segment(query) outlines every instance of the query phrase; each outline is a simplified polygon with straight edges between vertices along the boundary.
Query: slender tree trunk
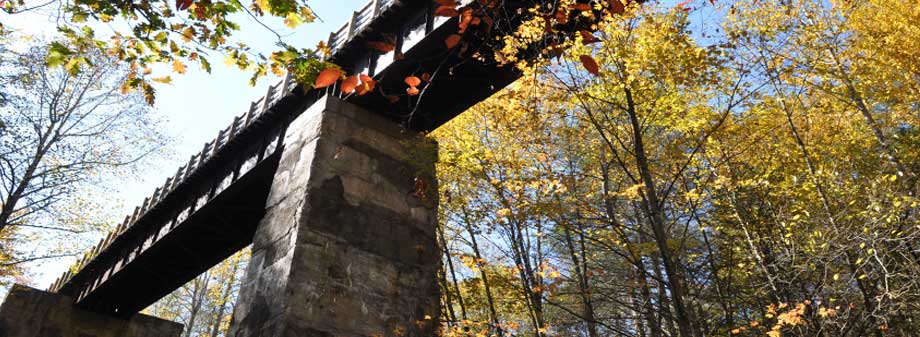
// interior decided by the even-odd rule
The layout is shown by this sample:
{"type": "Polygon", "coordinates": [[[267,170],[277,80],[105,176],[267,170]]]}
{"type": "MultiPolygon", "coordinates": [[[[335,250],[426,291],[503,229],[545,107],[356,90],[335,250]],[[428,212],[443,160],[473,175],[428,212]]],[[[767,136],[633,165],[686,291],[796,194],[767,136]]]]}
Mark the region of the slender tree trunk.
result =
{"type": "MultiPolygon", "coordinates": [[[[587,277],[582,269],[583,267],[576,253],[570,229],[566,226],[564,229],[565,240],[574,269],[576,279],[578,280],[579,291],[583,307],[583,311],[582,315],[585,322],[589,337],[598,337],[596,321],[587,277]]],[[[582,245],[581,254],[584,259],[584,247],[582,245]]]]}
{"type": "Polygon", "coordinates": [[[9,226],[13,214],[16,210],[17,205],[32,182],[34,176],[48,149],[54,143],[49,141],[49,136],[54,128],[54,124],[50,124],[47,128],[40,136],[34,153],[23,175],[15,185],[15,188],[7,194],[0,210],[0,234],[9,226]]]}
{"type": "Polygon", "coordinates": [[[232,289],[235,285],[236,281],[236,275],[238,271],[239,265],[241,263],[239,255],[233,260],[233,266],[231,269],[228,282],[222,292],[217,313],[214,318],[211,324],[211,330],[210,337],[217,337],[220,331],[220,327],[223,320],[224,313],[232,295],[232,289]]]}
{"type": "MultiPolygon", "coordinates": [[[[444,248],[445,256],[449,270],[451,274],[454,285],[457,292],[458,303],[460,307],[461,311],[461,318],[465,320],[467,319],[467,316],[464,303],[462,294],[460,294],[460,290],[457,279],[452,259],[450,255],[443,229],[439,226],[438,228],[441,244],[444,248]]],[[[446,287],[445,292],[449,293],[450,289],[446,287]]],[[[446,282],[446,274],[445,276],[445,284],[446,282]]]]}
{"type": "Polygon", "coordinates": [[[191,337],[194,329],[197,317],[199,313],[205,297],[210,277],[208,272],[197,278],[195,282],[191,298],[192,302],[189,312],[189,317],[184,335],[186,337],[191,337]]]}
{"type": "Polygon", "coordinates": [[[633,130],[634,144],[634,153],[636,157],[636,164],[641,180],[645,186],[642,190],[644,196],[641,201],[642,206],[651,225],[656,243],[664,266],[674,308],[679,331],[682,337],[692,337],[697,335],[693,331],[689,313],[684,301],[685,292],[681,278],[678,273],[677,259],[668,246],[669,235],[667,234],[661,200],[659,199],[644,145],[642,131],[633,100],[631,90],[625,88],[625,93],[627,101],[627,113],[633,130]]]}
{"type": "Polygon", "coordinates": [[[491,284],[489,281],[488,274],[484,267],[483,258],[474,232],[469,222],[465,222],[466,228],[471,241],[471,247],[473,250],[476,260],[477,267],[480,271],[480,275],[483,282],[484,290],[486,296],[491,322],[495,329],[499,330],[499,335],[503,334],[499,326],[499,320],[495,306],[493,294],[491,288],[491,284]]]}

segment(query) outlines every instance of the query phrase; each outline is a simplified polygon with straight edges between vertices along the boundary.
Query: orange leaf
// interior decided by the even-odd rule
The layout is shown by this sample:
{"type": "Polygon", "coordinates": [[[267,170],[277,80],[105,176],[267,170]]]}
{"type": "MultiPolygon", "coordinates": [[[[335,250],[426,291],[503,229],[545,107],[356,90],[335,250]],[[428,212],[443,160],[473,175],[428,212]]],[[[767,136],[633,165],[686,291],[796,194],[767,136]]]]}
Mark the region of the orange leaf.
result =
{"type": "Polygon", "coordinates": [[[409,86],[411,87],[407,88],[407,94],[410,96],[414,96],[419,94],[420,92],[418,88],[414,86],[409,86]]]}
{"type": "Polygon", "coordinates": [[[472,21],[473,17],[472,16],[472,9],[467,8],[460,13],[461,18],[459,24],[458,23],[459,30],[458,30],[460,34],[464,33],[468,26],[472,21]]]}
{"type": "Polygon", "coordinates": [[[586,11],[591,10],[591,5],[584,3],[576,3],[573,8],[577,10],[586,11]]]}
{"type": "Polygon", "coordinates": [[[457,16],[459,15],[458,11],[454,8],[450,6],[448,6],[442,5],[435,10],[434,15],[437,16],[452,17],[457,16]]]}
{"type": "Polygon", "coordinates": [[[193,0],[176,0],[176,6],[177,10],[185,10],[189,8],[193,2],[193,0]]]}
{"type": "Polygon", "coordinates": [[[405,78],[404,82],[411,87],[415,87],[421,84],[421,80],[417,77],[415,76],[409,76],[405,78]]]}
{"type": "Polygon", "coordinates": [[[395,44],[390,43],[381,41],[368,41],[367,43],[366,41],[366,46],[384,53],[387,53],[391,51],[395,50],[395,44]]]}
{"type": "Polygon", "coordinates": [[[357,90],[356,94],[360,96],[365,94],[374,90],[376,83],[370,76],[363,74],[358,75],[362,83],[355,89],[357,90]]]}
{"type": "Polygon", "coordinates": [[[587,70],[590,73],[594,75],[598,75],[599,73],[599,67],[597,63],[591,56],[587,55],[582,55],[579,57],[583,65],[587,70]]]}
{"type": "Polygon", "coordinates": [[[457,3],[453,0],[436,0],[434,1],[443,6],[457,7],[457,3]]]}
{"type": "Polygon", "coordinates": [[[690,10],[689,5],[691,4],[692,0],[687,0],[677,4],[677,7],[679,7],[683,9],[684,11],[688,11],[690,10]]]}
{"type": "Polygon", "coordinates": [[[462,37],[458,34],[452,34],[445,39],[445,43],[448,49],[452,49],[454,47],[460,42],[461,38],[462,37]]]}
{"type": "Polygon", "coordinates": [[[342,83],[340,90],[344,93],[348,94],[354,92],[358,84],[358,77],[357,75],[353,75],[351,76],[346,78],[342,83]]]}
{"type": "Polygon", "coordinates": [[[341,70],[334,68],[328,68],[320,72],[315,81],[313,88],[323,88],[331,85],[335,83],[342,75],[341,70]]]}

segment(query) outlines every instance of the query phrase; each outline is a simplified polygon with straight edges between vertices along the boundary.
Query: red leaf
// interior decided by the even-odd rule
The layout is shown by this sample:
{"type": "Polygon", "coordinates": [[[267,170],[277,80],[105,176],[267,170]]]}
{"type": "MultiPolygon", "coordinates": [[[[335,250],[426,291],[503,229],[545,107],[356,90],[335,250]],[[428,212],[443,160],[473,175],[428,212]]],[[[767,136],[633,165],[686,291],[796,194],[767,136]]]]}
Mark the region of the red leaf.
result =
{"type": "Polygon", "coordinates": [[[348,77],[343,81],[341,86],[340,89],[343,93],[348,94],[354,92],[358,84],[358,77],[357,75],[353,75],[349,77],[348,77]]]}
{"type": "Polygon", "coordinates": [[[436,0],[434,1],[443,6],[457,7],[457,3],[453,0],[436,0]]]}
{"type": "Polygon", "coordinates": [[[387,53],[391,51],[395,50],[395,44],[390,43],[381,41],[368,41],[367,43],[366,41],[366,46],[379,51],[383,53],[387,53]]]}
{"type": "Polygon", "coordinates": [[[194,13],[198,19],[203,20],[205,19],[206,15],[205,7],[198,5],[200,6],[196,6],[194,10],[194,13]]]}
{"type": "Polygon", "coordinates": [[[599,73],[599,67],[597,63],[591,56],[587,55],[582,55],[579,57],[583,65],[587,70],[590,73],[594,75],[598,75],[599,73]]]}
{"type": "Polygon", "coordinates": [[[599,42],[599,38],[598,40],[591,32],[586,30],[583,30],[579,32],[582,38],[583,43],[585,44],[589,44],[597,42],[599,42]]]}
{"type": "Polygon", "coordinates": [[[684,11],[689,11],[690,9],[689,5],[691,4],[692,0],[687,0],[677,4],[677,7],[681,7],[684,11]]]}
{"type": "Polygon", "coordinates": [[[591,10],[591,5],[584,3],[576,3],[573,8],[577,10],[586,11],[591,10]]]}
{"type": "Polygon", "coordinates": [[[610,10],[611,14],[620,14],[624,12],[625,12],[625,7],[622,1],[620,0],[609,0],[610,10]]]}
{"type": "Polygon", "coordinates": [[[328,68],[320,72],[315,81],[313,88],[323,88],[331,85],[335,83],[342,75],[341,70],[334,68],[328,68]]]}
{"type": "Polygon", "coordinates": [[[445,39],[445,43],[448,49],[452,49],[454,47],[460,42],[461,38],[462,37],[458,34],[452,34],[445,39]]]}
{"type": "Polygon", "coordinates": [[[430,74],[426,72],[427,73],[423,73],[421,79],[424,81],[429,82],[431,77],[431,75],[430,74]]]}
{"type": "Polygon", "coordinates": [[[448,6],[442,5],[435,10],[434,15],[437,16],[452,17],[457,16],[459,15],[458,11],[454,8],[450,6],[448,6]]]}
{"type": "Polygon", "coordinates": [[[417,77],[415,76],[409,76],[405,78],[404,82],[411,87],[415,87],[421,84],[421,80],[417,77]]]}
{"type": "Polygon", "coordinates": [[[414,86],[409,86],[411,87],[407,88],[407,94],[410,96],[414,96],[419,94],[420,92],[418,88],[414,86]]]}
{"type": "Polygon", "coordinates": [[[193,2],[193,0],[176,0],[176,8],[179,10],[185,10],[189,8],[193,2]]]}
{"type": "Polygon", "coordinates": [[[568,20],[568,14],[565,12],[560,10],[556,12],[555,16],[556,20],[559,24],[566,24],[568,20]]]}
{"type": "Polygon", "coordinates": [[[386,97],[391,104],[396,104],[399,100],[400,99],[399,96],[393,95],[387,95],[386,97]]]}

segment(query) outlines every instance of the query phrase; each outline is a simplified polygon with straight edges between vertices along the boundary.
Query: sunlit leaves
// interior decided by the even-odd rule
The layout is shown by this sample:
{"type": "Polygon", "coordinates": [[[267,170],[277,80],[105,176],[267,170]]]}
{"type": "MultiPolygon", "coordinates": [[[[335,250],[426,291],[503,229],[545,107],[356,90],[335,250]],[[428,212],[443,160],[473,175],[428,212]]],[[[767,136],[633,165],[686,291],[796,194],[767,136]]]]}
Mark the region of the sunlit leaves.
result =
{"type": "Polygon", "coordinates": [[[72,55],[73,53],[68,47],[63,44],[59,42],[52,42],[49,46],[49,50],[47,55],[46,60],[49,66],[54,67],[58,66],[62,64],[67,60],[68,56],[72,55]]]}
{"type": "Polygon", "coordinates": [[[405,83],[410,86],[418,86],[421,84],[421,80],[418,77],[414,76],[409,76],[404,79],[404,81],[405,83]]]}
{"type": "Polygon", "coordinates": [[[342,73],[340,69],[336,68],[327,68],[329,69],[322,70],[316,78],[312,88],[322,88],[327,87],[333,84],[337,81],[342,77],[342,73]]]}
{"type": "MultiPolygon", "coordinates": [[[[232,38],[241,28],[234,20],[234,16],[247,11],[255,17],[269,15],[282,19],[289,28],[295,28],[315,20],[315,15],[303,0],[208,1],[184,0],[162,0],[146,1],[130,6],[123,6],[118,2],[103,0],[81,0],[62,6],[58,29],[64,37],[48,57],[48,66],[61,66],[75,73],[80,71],[81,60],[70,59],[74,55],[60,45],[83,50],[87,46],[103,48],[111,55],[137,69],[171,69],[177,73],[184,73],[192,63],[197,63],[203,71],[211,71],[210,57],[215,55],[232,57],[235,61],[227,63],[252,73],[250,84],[270,71],[275,74],[277,69],[293,69],[300,75],[297,79],[312,81],[321,65],[319,54],[312,50],[291,48],[282,43],[280,53],[297,53],[297,56],[280,58],[260,54],[244,43],[239,43],[232,38]],[[98,22],[111,22],[119,19],[125,24],[111,25],[113,31],[111,38],[97,38],[91,28],[98,22]],[[161,68],[152,65],[166,65],[161,68]]],[[[125,86],[149,94],[154,91],[143,89],[143,83],[150,79],[146,76],[136,76],[125,86]]],[[[12,13],[26,5],[21,1],[4,1],[5,9],[12,13]]]]}
{"type": "Polygon", "coordinates": [[[359,79],[357,75],[352,75],[343,80],[340,87],[341,92],[346,93],[344,94],[349,94],[355,91],[355,90],[358,85],[359,79]]]}
{"type": "Polygon", "coordinates": [[[183,74],[185,73],[187,68],[185,64],[181,61],[177,59],[173,61],[172,66],[173,71],[179,74],[183,74]]]}
{"type": "Polygon", "coordinates": [[[407,94],[410,96],[414,96],[419,94],[420,92],[418,88],[417,88],[421,83],[421,79],[415,76],[409,76],[404,79],[404,81],[408,86],[407,90],[407,94]]]}
{"type": "Polygon", "coordinates": [[[360,96],[368,93],[373,92],[376,86],[376,81],[371,77],[365,74],[359,74],[360,82],[356,89],[356,95],[360,96]]]}
{"type": "Polygon", "coordinates": [[[155,77],[151,79],[155,82],[156,82],[164,84],[171,84],[172,82],[172,78],[169,76],[166,76],[162,77],[155,77]]]}

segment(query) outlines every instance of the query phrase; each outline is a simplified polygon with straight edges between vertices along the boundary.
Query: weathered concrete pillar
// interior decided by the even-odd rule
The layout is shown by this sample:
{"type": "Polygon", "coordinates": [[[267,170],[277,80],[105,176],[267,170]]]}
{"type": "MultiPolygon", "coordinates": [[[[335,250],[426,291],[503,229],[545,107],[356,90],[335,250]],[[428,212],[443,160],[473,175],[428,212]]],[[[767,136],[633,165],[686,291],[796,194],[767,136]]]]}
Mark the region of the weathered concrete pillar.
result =
{"type": "Polygon", "coordinates": [[[439,309],[439,292],[437,281],[440,254],[435,240],[437,192],[433,171],[437,144],[421,142],[417,135],[404,132],[394,123],[355,106],[327,96],[316,103],[292,122],[286,131],[282,155],[267,202],[267,211],[254,237],[251,262],[235,308],[229,336],[244,337],[321,336],[325,337],[378,336],[432,336],[436,326],[439,309]]]}
{"type": "Polygon", "coordinates": [[[0,336],[5,337],[179,337],[183,329],[181,324],[149,316],[138,314],[127,320],[107,316],[75,308],[73,299],[66,296],[30,288],[15,284],[0,307],[0,336]]]}

